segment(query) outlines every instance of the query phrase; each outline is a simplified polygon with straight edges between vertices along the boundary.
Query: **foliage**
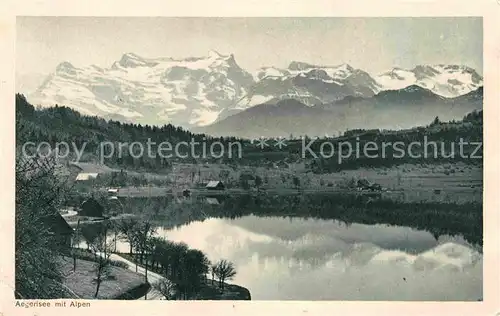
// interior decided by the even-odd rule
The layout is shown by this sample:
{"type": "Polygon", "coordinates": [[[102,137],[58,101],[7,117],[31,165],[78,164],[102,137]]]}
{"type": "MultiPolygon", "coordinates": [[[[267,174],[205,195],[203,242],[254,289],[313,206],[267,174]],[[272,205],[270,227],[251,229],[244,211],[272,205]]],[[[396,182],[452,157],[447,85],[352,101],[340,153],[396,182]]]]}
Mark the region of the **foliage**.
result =
{"type": "MultiPolygon", "coordinates": [[[[186,244],[173,242],[157,237],[151,237],[150,242],[151,248],[145,257],[146,261],[141,265],[145,266],[149,264],[151,270],[163,275],[168,280],[172,283],[174,288],[169,291],[170,295],[168,299],[186,299],[195,298],[202,288],[206,279],[206,275],[209,271],[210,262],[204,253],[198,250],[189,248],[186,244]]],[[[140,261],[137,258],[131,257],[132,260],[140,261]]],[[[164,284],[155,286],[164,286],[164,284]]]]}
{"type": "MultiPolygon", "coordinates": [[[[138,222],[132,229],[132,241],[133,247],[140,255],[140,263],[143,263],[145,253],[148,252],[152,236],[154,235],[156,231],[154,227],[151,222],[147,220],[143,220],[138,222]]],[[[146,267],[147,269],[147,262],[146,267]]]]}
{"type": "MultiPolygon", "coordinates": [[[[96,262],[96,258],[98,258],[89,250],[79,249],[75,249],[74,256],[78,259],[88,261],[96,262]]],[[[111,260],[110,258],[109,262],[111,266],[127,269],[129,268],[129,266],[126,262],[118,260],[111,260]]]]}
{"type": "Polygon", "coordinates": [[[57,215],[59,206],[66,187],[54,174],[54,160],[49,158],[43,158],[26,159],[17,154],[16,159],[16,193],[15,200],[16,204],[15,223],[15,265],[16,269],[15,278],[16,297],[27,299],[45,299],[66,297],[62,284],[62,275],[58,261],[61,255],[65,254],[68,249],[60,242],[59,237],[46,223],[48,219],[57,215]]]}
{"type": "Polygon", "coordinates": [[[153,288],[160,292],[166,300],[174,300],[176,296],[176,285],[172,282],[166,279],[163,279],[153,284],[153,288]]]}
{"type": "Polygon", "coordinates": [[[261,188],[259,187],[263,184],[261,183],[263,182],[261,177],[260,176],[256,176],[255,179],[255,185],[257,188],[261,188]]]}
{"type": "Polygon", "coordinates": [[[134,247],[135,241],[136,232],[136,228],[139,224],[139,223],[138,219],[134,218],[127,218],[116,222],[116,226],[118,231],[119,231],[119,235],[121,239],[127,241],[129,245],[129,254],[131,255],[134,247]]]}

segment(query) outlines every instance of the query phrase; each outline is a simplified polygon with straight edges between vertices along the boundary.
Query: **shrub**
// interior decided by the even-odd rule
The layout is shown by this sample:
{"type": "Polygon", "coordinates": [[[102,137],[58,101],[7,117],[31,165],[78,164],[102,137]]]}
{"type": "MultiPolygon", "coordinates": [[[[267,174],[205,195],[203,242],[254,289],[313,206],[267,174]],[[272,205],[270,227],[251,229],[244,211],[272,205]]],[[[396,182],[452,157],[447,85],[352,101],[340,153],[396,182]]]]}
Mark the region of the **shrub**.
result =
{"type": "MultiPolygon", "coordinates": [[[[82,260],[94,262],[97,260],[95,256],[92,252],[82,249],[80,250],[82,251],[77,251],[75,255],[76,258],[82,260]]],[[[125,262],[117,260],[110,260],[110,265],[121,268],[128,269],[129,265],[125,262]]]]}
{"type": "Polygon", "coordinates": [[[347,189],[351,188],[355,188],[357,183],[357,180],[353,177],[349,178],[343,178],[343,179],[339,181],[338,186],[340,188],[347,189]]]}
{"type": "Polygon", "coordinates": [[[129,268],[129,264],[125,262],[116,260],[111,260],[110,264],[113,266],[125,269],[128,269],[129,268]]]}

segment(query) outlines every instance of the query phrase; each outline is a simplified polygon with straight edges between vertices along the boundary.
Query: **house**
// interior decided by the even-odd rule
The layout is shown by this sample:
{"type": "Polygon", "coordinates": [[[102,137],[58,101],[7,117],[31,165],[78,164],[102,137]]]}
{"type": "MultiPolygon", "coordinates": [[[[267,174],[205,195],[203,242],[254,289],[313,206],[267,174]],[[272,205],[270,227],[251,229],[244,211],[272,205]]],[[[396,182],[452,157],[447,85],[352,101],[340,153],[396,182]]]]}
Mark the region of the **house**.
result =
{"type": "Polygon", "coordinates": [[[206,189],[211,190],[224,190],[225,188],[222,182],[220,181],[208,181],[210,182],[206,185],[206,189]]]}
{"type": "Polygon", "coordinates": [[[44,217],[44,223],[48,229],[50,233],[54,234],[57,243],[63,251],[71,249],[71,241],[74,230],[66,221],[59,212],[55,211],[53,215],[51,215],[44,217]]]}
{"type": "Polygon", "coordinates": [[[87,181],[91,179],[96,179],[99,175],[99,173],[85,173],[83,172],[78,174],[75,180],[78,181],[87,181]]]}
{"type": "Polygon", "coordinates": [[[89,198],[89,199],[82,203],[81,209],[79,213],[78,214],[79,216],[94,217],[103,217],[104,209],[102,205],[93,198],[89,198]]]}

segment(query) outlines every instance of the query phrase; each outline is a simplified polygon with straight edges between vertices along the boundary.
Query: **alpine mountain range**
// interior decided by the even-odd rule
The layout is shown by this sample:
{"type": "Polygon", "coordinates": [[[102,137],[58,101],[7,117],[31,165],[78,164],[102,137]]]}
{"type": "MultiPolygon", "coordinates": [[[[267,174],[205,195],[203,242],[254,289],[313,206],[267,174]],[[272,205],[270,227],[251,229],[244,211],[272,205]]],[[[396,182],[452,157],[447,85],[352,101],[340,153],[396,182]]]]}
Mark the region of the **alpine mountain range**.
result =
{"type": "Polygon", "coordinates": [[[233,54],[224,55],[212,50],[207,56],[178,59],[170,58],[146,58],[128,52],[106,69],[94,65],[78,68],[67,62],[61,62],[36,90],[26,96],[34,104],[44,107],[58,105],[71,107],[83,114],[126,122],[154,125],[174,124],[190,130],[215,136],[260,137],[271,137],[295,135],[321,136],[335,134],[349,129],[362,128],[399,129],[429,124],[437,115],[441,120],[460,119],[471,111],[483,109],[483,77],[475,70],[464,65],[418,65],[411,69],[394,68],[380,74],[374,75],[345,63],[336,66],[314,65],[304,62],[292,61],[287,68],[264,67],[253,73],[240,68],[233,54]]]}

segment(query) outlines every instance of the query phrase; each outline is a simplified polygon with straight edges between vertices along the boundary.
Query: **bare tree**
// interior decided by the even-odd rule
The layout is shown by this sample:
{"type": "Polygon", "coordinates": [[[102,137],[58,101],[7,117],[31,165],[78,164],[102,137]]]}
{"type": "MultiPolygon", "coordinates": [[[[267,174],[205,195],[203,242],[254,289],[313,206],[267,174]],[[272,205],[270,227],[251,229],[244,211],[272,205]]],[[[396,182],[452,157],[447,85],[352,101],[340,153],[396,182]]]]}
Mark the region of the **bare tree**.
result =
{"type": "Polygon", "coordinates": [[[96,291],[93,298],[97,298],[102,282],[108,277],[111,270],[110,252],[111,244],[106,241],[106,235],[101,233],[91,245],[91,249],[94,254],[96,259],[94,269],[95,275],[96,291]]]}
{"type": "MultiPolygon", "coordinates": [[[[147,272],[148,267],[149,255],[152,251],[152,239],[151,239],[156,232],[156,230],[152,224],[149,220],[145,220],[137,225],[134,230],[134,235],[133,240],[134,246],[139,254],[140,255],[139,260],[141,264],[144,264],[145,268],[145,277],[147,282],[147,272]]],[[[137,264],[137,258],[136,261],[137,264]]]]}
{"type": "Polygon", "coordinates": [[[161,280],[153,284],[153,288],[160,292],[166,300],[174,300],[176,296],[176,285],[172,282],[167,279],[161,279],[161,280]]]}
{"type": "Polygon", "coordinates": [[[73,272],[77,271],[76,270],[76,264],[77,260],[76,256],[77,252],[79,249],[79,245],[81,241],[80,224],[80,218],[77,223],[77,225],[74,231],[72,238],[72,244],[73,264],[73,272]]]}
{"type": "Polygon", "coordinates": [[[117,227],[117,229],[119,232],[119,237],[129,243],[129,254],[132,255],[134,242],[134,239],[136,235],[136,229],[139,223],[138,219],[132,218],[128,218],[130,219],[124,219],[116,223],[117,227]]]}
{"type": "Polygon", "coordinates": [[[151,241],[151,237],[156,233],[156,229],[155,229],[152,224],[149,220],[145,220],[137,225],[136,226],[134,232],[134,236],[133,238],[135,242],[135,246],[140,255],[140,262],[143,263],[144,257],[148,249],[148,245],[151,241]]]}
{"type": "Polygon", "coordinates": [[[224,289],[224,283],[226,280],[230,280],[236,275],[236,271],[234,267],[233,263],[223,259],[216,263],[215,273],[219,280],[219,286],[223,291],[224,289]]]}
{"type": "Polygon", "coordinates": [[[217,274],[217,266],[216,264],[212,264],[210,267],[210,269],[212,280],[212,286],[214,283],[215,277],[217,274]]]}

